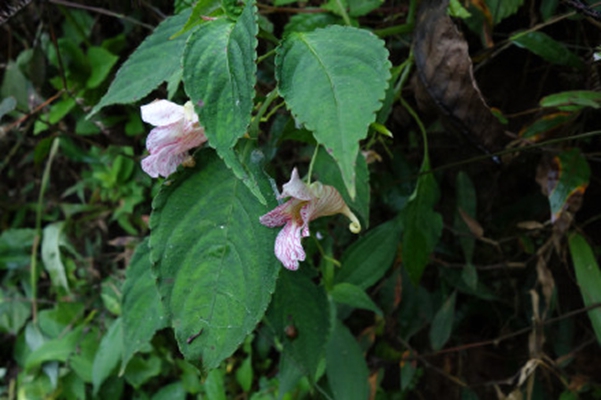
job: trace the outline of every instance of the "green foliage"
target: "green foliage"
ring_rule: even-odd
[[[155,30],[136,50],[128,59],[119,70],[108,91],[94,107],[90,115],[94,114],[107,105],[128,103],[140,100],[163,82],[171,78],[177,71],[180,66],[180,60],[184,50],[183,45],[190,34],[183,34],[173,39],[169,39],[178,31],[189,16],[189,12],[183,12],[175,16],[165,19]]]
[[[305,376],[314,381],[319,363],[325,354],[325,347],[330,331],[329,304],[323,287],[317,287],[305,274],[298,276],[288,271],[283,271],[280,275],[276,292],[271,307],[267,314],[267,318],[275,336],[282,344],[282,356],[280,362],[280,367],[283,372],[289,370],[298,371],[300,377]]]
[[[0,398],[35,399],[299,399],[509,398],[524,394],[536,398],[600,398],[599,355],[594,346],[601,341],[599,242],[598,117],[600,106],[597,38],[589,27],[597,10],[591,2],[525,1],[331,0],[308,4],[294,1],[177,0],[169,4],[101,2],[87,10],[53,2],[30,2],[21,12],[3,18],[7,33],[0,87],[0,339]],[[182,119],[167,112],[142,121],[140,107],[162,97],[186,108]],[[163,163],[173,155],[178,170],[166,178],[152,179],[140,167],[140,161]],[[200,149],[186,147],[199,139],[195,113],[207,139]],[[492,113],[503,123],[495,130],[478,118]],[[282,187],[295,167],[305,183]],[[298,271],[285,270],[281,263],[294,257],[301,263]],[[349,231],[350,211],[360,220],[361,232]],[[481,39],[459,34],[466,25]],[[469,143],[495,143],[494,148],[478,148]],[[427,51],[428,64],[413,63]],[[537,372],[530,367],[554,371],[552,375]]]
[[[180,349],[187,359],[197,362],[207,369],[216,368],[223,359],[229,356],[252,330],[263,315],[275,286],[278,267],[272,254],[268,252],[255,252],[256,248],[272,248],[274,237],[273,232],[259,223],[259,216],[266,212],[266,208],[251,197],[250,193],[216,156],[212,151],[199,152],[197,167],[184,170],[175,180],[164,186],[153,202],[153,212],[150,224],[152,232],[150,240],[151,256],[161,299],[175,332]],[[204,193],[203,198],[197,198],[196,193]]]
[[[339,320],[335,326],[329,341],[326,347],[326,368],[328,380],[334,399],[358,400],[367,398],[369,393],[368,374],[369,372],[359,346],[350,332]]]
[[[296,33],[289,35],[278,49],[276,61],[276,77],[278,81],[278,90],[298,122],[313,132],[317,141],[324,146],[337,162],[341,170],[344,182],[351,198],[356,198],[356,179],[355,164],[359,148],[358,141],[366,137],[369,124],[375,121],[375,113],[381,106],[388,83],[390,66],[387,60],[387,52],[378,38],[366,31],[348,27],[331,26],[324,29],[306,33]],[[336,42],[337,46],[331,46],[332,41]],[[313,106],[317,102],[321,107]]]
[[[417,285],[428,262],[429,257],[437,243],[442,231],[442,216],[432,209],[439,199],[438,186],[434,177],[430,170],[429,161],[427,157],[423,161],[416,187],[403,212],[403,232],[402,245],[403,259],[410,278]]]
[[[601,302],[601,298],[599,290],[601,286],[601,271],[591,248],[584,238],[580,235],[575,233],[569,237],[569,246],[572,260],[576,274],[576,277],[585,306],[592,306]],[[590,319],[598,342],[601,343],[601,309],[592,309],[587,313]]]
[[[532,31],[528,32],[521,32],[514,35],[509,39],[516,45],[527,49],[549,62],[569,66],[576,68],[582,68],[583,64],[581,60],[564,45],[556,41],[545,33],[538,31]]]

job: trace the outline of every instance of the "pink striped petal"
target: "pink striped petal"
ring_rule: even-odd
[[[301,243],[301,227],[297,225],[294,221],[289,221],[280,232],[276,238],[274,251],[276,256],[287,269],[295,271],[299,266],[299,261],[304,261],[306,256]]]

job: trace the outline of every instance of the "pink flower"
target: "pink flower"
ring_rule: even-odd
[[[166,177],[175,171],[178,165],[182,163],[188,155],[188,150],[204,143],[207,139],[204,133],[204,128],[200,125],[198,117],[194,110],[193,104],[189,101],[182,106],[166,100],[158,100],[141,107],[141,116],[143,121],[155,126],[147,137],[146,146],[150,154],[142,160],[142,169],[153,178],[160,176]]]
[[[351,221],[349,228],[353,233],[358,233],[362,228],[357,218],[350,210],[339,193],[334,187],[315,182],[309,185],[300,180],[296,167],[292,173],[290,181],[283,186],[283,192],[277,199],[291,197],[286,203],[280,205],[260,218],[260,222],[265,226],[272,227],[284,226],[278,235],[275,242],[275,255],[287,269],[297,270],[299,266],[299,261],[304,261],[306,256],[301,243],[301,238],[309,236],[309,222],[320,217],[341,213],[347,216]]]

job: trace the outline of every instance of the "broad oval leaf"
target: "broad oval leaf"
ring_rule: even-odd
[[[179,346],[186,359],[209,369],[217,367],[221,361],[233,352],[262,317],[268,304],[280,266],[273,253],[276,230],[261,226],[258,218],[268,211],[231,172],[213,151],[206,149],[199,152],[196,167],[184,169],[169,185],[165,185],[155,199],[150,222],[151,232],[150,243],[152,260],[160,295],[167,314],[171,320]],[[269,187],[267,179],[263,177],[262,183]]]
[[[277,50],[276,61],[276,78],[278,82],[278,89],[297,121],[313,132],[318,142],[324,146],[337,162],[341,170],[344,182],[351,197],[355,198],[355,166],[360,140],[366,137],[369,125],[375,121],[376,111],[381,107],[390,76],[388,54],[383,42],[370,32],[352,27],[331,26],[310,32],[298,32],[290,34]]]
[[[131,357],[144,346],[150,342],[156,331],[169,325],[163,308],[151,269],[150,252],[148,245],[148,239],[145,239],[136,249],[126,273],[126,279],[123,286],[122,314],[123,336],[123,355],[121,371],[123,371]]]
[[[190,11],[186,11],[166,19],[143,42],[120,68],[107,92],[89,114],[88,118],[107,105],[129,103],[137,101],[148,94],[159,85],[170,78],[181,66],[181,57],[183,53],[185,43],[190,33],[170,39],[186,22],[190,15]]]

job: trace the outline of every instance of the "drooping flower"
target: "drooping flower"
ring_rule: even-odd
[[[284,226],[278,235],[275,242],[275,255],[287,269],[297,270],[299,266],[299,261],[304,261],[306,256],[301,243],[301,238],[309,236],[309,222],[323,216],[327,216],[340,213],[345,215],[352,221],[348,228],[354,233],[358,233],[362,228],[357,218],[350,210],[339,193],[334,187],[315,182],[308,185],[299,178],[298,172],[296,168],[292,172],[290,181],[283,186],[283,190],[278,199],[290,197],[288,201],[280,205],[260,218],[260,222],[265,226],[272,227]]]
[[[204,128],[200,125],[198,117],[194,110],[193,104],[189,101],[182,106],[166,100],[158,100],[141,107],[141,116],[143,121],[155,126],[148,135],[146,145],[150,155],[142,160],[142,169],[153,178],[160,176],[166,177],[175,171],[180,164],[187,158],[189,149],[202,145],[207,139],[204,133]]]

